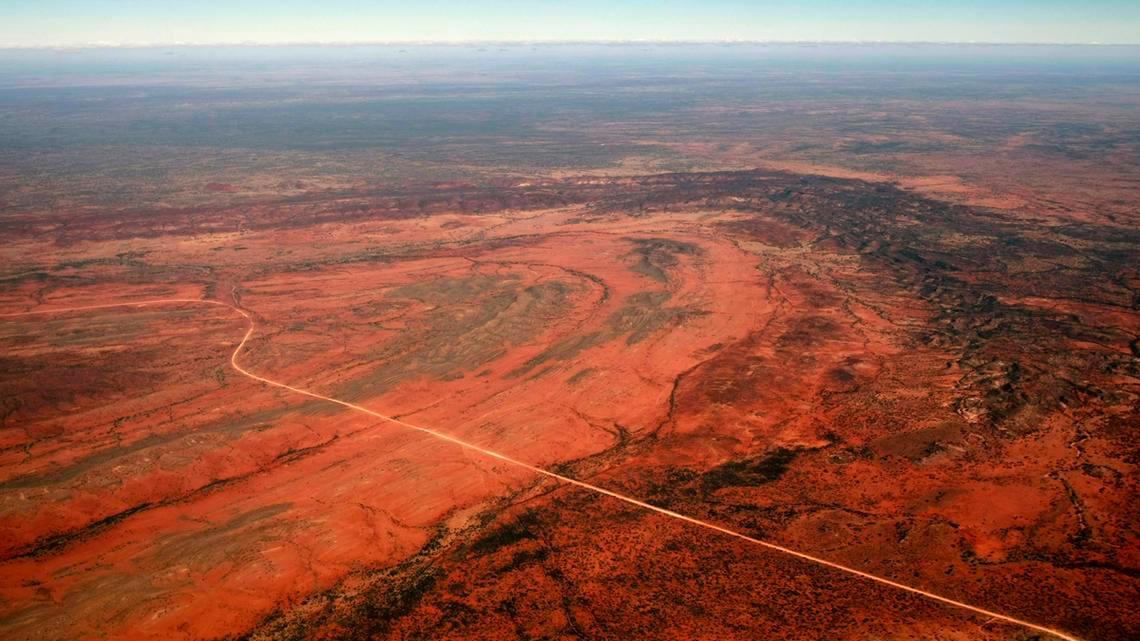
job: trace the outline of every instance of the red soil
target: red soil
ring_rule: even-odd
[[[258,325],[239,362],[257,374],[439,431],[518,460],[854,568],[1091,639],[1126,638],[1138,625],[1126,606],[1140,594],[1125,428],[1137,417],[1127,335],[1140,332],[1135,316],[1113,306],[1117,291],[1107,287],[1072,303],[1065,273],[1011,279],[984,263],[990,250],[973,215],[863,183],[809,183],[780,174],[711,174],[538,183],[490,197],[467,185],[440,186],[420,215],[386,215],[404,197],[382,196],[356,210],[339,200],[253,205],[247,217],[176,212],[120,239],[130,227],[91,220],[88,235],[58,229],[66,266],[0,289],[0,315],[157,298],[208,298],[247,309]],[[250,632],[254,637],[351,638],[558,636],[1022,638],[1026,631],[579,490],[380,419],[252,381],[228,368],[246,321],[223,305],[90,310],[0,318],[8,378],[2,442],[0,630],[14,638],[213,638]],[[1066,361],[1022,339],[1079,311],[1081,332],[1069,329]],[[34,265],[39,239],[13,237],[9,255]],[[868,222],[851,214],[880,206],[907,214]],[[950,218],[964,236],[919,233]],[[1004,288],[1001,303],[968,297]],[[1032,229],[1001,229],[1034,243]],[[577,204],[549,207],[553,192]]]

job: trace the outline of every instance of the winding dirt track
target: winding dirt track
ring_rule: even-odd
[[[622,494],[544,469],[462,440],[441,432],[391,417],[359,405],[306,390],[253,373],[239,364],[238,357],[257,327],[253,315],[245,309],[219,301],[199,299],[155,299],[155,300],[70,307],[0,314],[0,318],[13,318],[25,316],[64,313],[123,307],[138,307],[173,304],[190,304],[219,306],[228,308],[244,317],[248,323],[247,331],[230,356],[230,363],[234,370],[254,380],[302,395],[336,404],[406,428],[421,432],[471,451],[526,469],[536,474],[622,501],[631,505],[732,537],[811,563],[823,566],[974,613],[1050,635],[1066,641],[1083,641],[1077,637],[1060,631],[946,597],[808,554],[755,538],[733,530],[644,502]]]

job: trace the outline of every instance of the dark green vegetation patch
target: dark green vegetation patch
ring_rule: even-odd
[[[786,471],[799,452],[794,449],[778,448],[761,457],[725,463],[706,472],[701,478],[702,489],[709,492],[728,487],[748,487],[761,485],[778,480]]]

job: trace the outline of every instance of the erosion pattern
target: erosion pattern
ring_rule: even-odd
[[[1047,639],[1047,632],[937,601],[674,518],[670,512],[1085,640],[1140,636],[1135,428],[1140,422],[1140,232],[1126,222],[1032,219],[1009,211],[938,202],[886,184],[764,170],[433,185],[394,190],[331,190],[237,207],[102,212],[1,228],[14,263],[33,266],[4,280],[0,295],[4,371],[0,431],[0,634],[21,639],[751,638]],[[510,463],[512,459],[662,509],[656,511]],[[496,458],[344,404],[432,430],[510,459]],[[55,243],[58,263],[38,257],[45,242]],[[212,300],[133,306],[123,302]],[[252,379],[245,371],[310,394]]]

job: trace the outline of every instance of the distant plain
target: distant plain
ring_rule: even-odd
[[[1136,479],[1140,387],[1140,47],[761,45],[488,46],[0,50],[0,636],[16,639],[619,639],[1051,639],[1049,635],[734,539],[344,406],[250,378],[239,369],[439,432],[520,462],[841,565],[1091,641],[1140,637],[1140,541]]]

